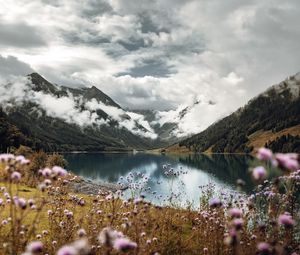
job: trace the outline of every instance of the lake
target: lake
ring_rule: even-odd
[[[135,178],[134,185],[144,185],[147,190],[142,192],[148,200],[157,203],[163,204],[168,200],[171,193],[176,197],[180,198],[181,204],[187,200],[197,206],[201,192],[199,186],[212,185],[220,192],[229,192],[236,193],[237,187],[236,183],[237,179],[242,179],[245,183],[242,189],[237,192],[242,193],[251,193],[255,185],[254,184],[249,173],[249,169],[259,164],[257,160],[250,156],[246,155],[225,155],[221,154],[209,155],[161,155],[140,153],[122,154],[91,153],[80,154],[64,154],[69,164],[68,169],[78,175],[96,182],[108,182],[117,183],[121,180],[123,183],[127,181],[126,176],[129,175],[131,180]],[[167,174],[172,171],[180,175],[175,177],[171,174]],[[139,180],[143,179],[142,184]]]

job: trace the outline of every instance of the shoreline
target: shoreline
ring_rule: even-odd
[[[145,150],[127,150],[125,151],[67,151],[61,152],[61,151],[55,153],[61,154],[123,154],[136,153],[145,152]],[[48,152],[50,153],[54,153],[56,152]]]
[[[88,179],[86,179],[80,176],[78,176],[76,181],[73,181],[69,183],[69,187],[74,193],[90,195],[96,195],[100,193],[107,193],[111,192],[115,193],[119,190],[125,191],[124,190],[128,189],[128,187],[124,187],[120,185],[115,183],[101,182],[98,183]]]

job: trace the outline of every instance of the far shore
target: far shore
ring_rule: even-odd
[[[254,152],[249,153],[237,152],[232,153],[226,152],[221,153],[205,152],[184,151],[165,151],[167,152],[161,151],[164,149],[152,149],[148,150],[138,150],[118,151],[68,151],[62,152],[60,151],[56,153],[63,154],[112,154],[128,154],[143,153],[161,155],[180,155],[184,154],[189,155],[187,154],[196,155],[254,155]],[[48,152],[51,153],[55,153],[53,152]]]

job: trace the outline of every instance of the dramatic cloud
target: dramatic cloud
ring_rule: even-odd
[[[6,78],[12,75],[17,76],[21,75],[24,76],[28,74],[33,72],[33,69],[27,64],[23,62],[18,60],[17,58],[13,56],[3,57],[0,54],[0,78]]]
[[[269,1],[252,0],[246,1],[230,0],[226,1],[220,0],[159,0],[153,1],[137,0],[63,0],[59,1],[37,0],[28,1],[24,0],[7,1],[0,0],[0,44],[1,64],[6,58],[5,65],[12,66],[7,60],[9,55],[17,57],[24,64],[22,69],[19,63],[15,68],[24,71],[27,64],[53,82],[74,87],[95,85],[116,100],[120,105],[133,109],[150,109],[179,112],[182,107],[192,105],[198,97],[202,99],[191,117],[184,119],[182,130],[198,131],[246,103],[249,99],[288,76],[299,71],[300,61],[299,45],[300,41],[300,2],[296,0],[285,1],[275,0]],[[1,67],[1,77],[10,73],[4,70],[12,67]]]
[[[35,28],[29,25],[22,23],[7,23],[3,22],[5,23],[0,23],[0,46],[13,47],[18,47],[22,48],[33,47],[43,46],[47,44],[46,43],[45,41],[41,36],[41,31],[39,31]]]

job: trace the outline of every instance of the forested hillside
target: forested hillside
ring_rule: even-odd
[[[255,139],[259,139],[260,144],[268,147],[275,151],[289,151],[300,152],[299,140],[300,132],[300,99],[299,95],[300,87],[300,73],[294,75],[279,84],[272,87],[262,94],[251,100],[246,106],[241,108],[235,112],[212,125],[204,131],[185,140],[179,143],[179,146],[189,148],[191,151],[220,153],[225,152],[229,153],[236,152],[250,152],[254,149]],[[293,126],[293,131],[291,134],[289,131]],[[279,131],[285,130],[284,133]]]
[[[137,121],[132,119],[121,107],[108,96],[94,86],[89,88],[75,89],[60,86],[50,83],[37,73],[34,73],[29,76],[31,83],[27,86],[32,86],[29,91],[35,91],[39,97],[42,95],[42,103],[47,105],[42,107],[36,103],[36,98],[32,99],[26,95],[23,99],[22,103],[14,101],[4,104],[0,101],[0,115],[1,121],[0,125],[1,151],[5,151],[12,147],[18,147],[20,144],[29,146],[37,150],[42,149],[46,151],[102,151],[144,149],[151,148],[155,145],[162,146],[167,144],[156,139],[152,139],[146,136],[140,135],[149,131]],[[70,104],[74,113],[64,112],[59,109],[67,103]],[[88,104],[100,105],[103,108],[90,109]],[[126,123],[121,126],[120,123]],[[64,117],[68,114],[68,118]]]

